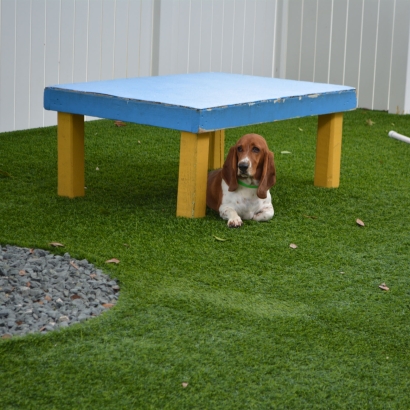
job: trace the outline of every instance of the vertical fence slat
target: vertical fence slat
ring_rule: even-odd
[[[188,69],[189,48],[190,32],[190,8],[191,0],[180,0],[179,4],[178,29],[177,41],[178,47],[176,56],[177,58],[177,62],[176,69],[177,73],[186,73]]]
[[[174,23],[173,12],[175,6],[173,1],[162,1],[161,4],[160,18],[159,49],[159,75],[172,74],[172,58],[173,26],[177,24]],[[146,40],[141,39],[141,43]],[[141,21],[143,17],[141,14]],[[144,0],[141,1],[144,3]]]
[[[74,16],[74,41],[73,64],[73,82],[82,82],[87,81],[87,64],[88,44],[87,40],[88,36],[88,1],[82,0],[75,0],[74,7],[75,5]]]
[[[46,18],[45,27],[46,31],[45,46],[45,86],[55,85],[59,83],[59,69],[60,63],[59,59],[60,41],[60,1],[52,0],[46,0]],[[44,110],[44,125],[46,126],[55,125],[57,121],[57,117],[55,112]]]
[[[211,57],[211,71],[216,72],[221,71],[222,61],[223,30],[224,6],[224,2],[219,0],[214,0],[213,3],[212,28]],[[195,22],[192,22],[191,26],[195,24]],[[192,3],[196,2],[194,0]]]
[[[377,54],[375,63],[376,67],[375,74],[375,81],[373,107],[376,110],[384,110],[388,109],[388,99],[390,83],[391,51],[393,28],[393,15],[394,9],[392,6],[394,1],[381,1],[380,5],[378,27]]]
[[[46,26],[45,15],[45,0],[36,0],[35,7],[32,7],[31,14],[31,38],[30,43],[31,53],[30,84],[30,109],[29,128],[35,128],[43,126],[43,96],[45,73],[45,32]]]
[[[331,52],[331,39],[332,17],[332,2],[328,0],[318,0],[318,18],[316,32],[316,43],[315,66],[315,70],[314,81],[319,82],[327,82],[329,77],[329,55]],[[339,51],[335,50],[333,51],[337,53]]]
[[[272,51],[267,49],[269,28],[265,17],[267,13],[267,4],[266,0],[256,0],[254,6],[253,41],[253,46],[250,72],[254,75],[263,76],[266,68],[265,65],[267,59],[265,59],[265,53],[269,53]]]
[[[332,28],[331,49],[329,73],[329,78],[328,76],[329,83],[338,84],[343,84],[344,69],[345,61],[345,48],[346,30],[347,8],[347,0],[338,0],[333,2]]]
[[[358,86],[360,54],[361,50],[362,22],[362,0],[349,1],[349,6],[347,28],[346,50],[345,71],[345,75],[344,84],[355,87]]]
[[[86,36],[86,50],[87,48],[86,57],[85,75],[87,81],[97,81],[100,79],[101,69],[101,43],[102,21],[102,1],[88,1],[87,10],[83,9],[84,13],[88,16],[85,25],[83,21],[83,28],[86,24],[87,29]],[[88,120],[94,119],[94,117],[86,116],[85,119]],[[76,59],[78,54],[76,50]]]
[[[177,55],[178,57],[178,41],[179,19],[179,2],[175,1],[171,1],[172,6],[172,10],[168,17],[170,21],[170,35],[165,38],[165,42],[169,50],[166,70],[166,73],[171,74],[178,74],[177,68],[178,62]]]
[[[126,77],[137,77],[139,74],[139,60],[141,36],[141,0],[129,0],[128,23],[127,56],[127,70]]]
[[[298,80],[299,78],[299,68],[300,60],[301,40],[302,18],[302,2],[289,1],[288,10],[288,20],[287,43],[286,70],[286,78]]]
[[[190,33],[189,52],[189,56],[188,71],[191,73],[200,72],[200,61],[201,57],[200,53],[201,35],[201,26],[203,23],[201,19],[201,1],[191,1],[190,18]]]
[[[234,18],[235,4],[234,2],[225,0],[224,3],[224,14],[223,27],[222,50],[222,62],[221,71],[230,73],[232,69],[232,58],[233,46],[234,24]]]
[[[253,70],[255,75],[265,76],[268,77],[272,76],[274,62],[276,33],[277,28],[276,25],[277,18],[276,13],[277,1],[268,0],[266,1],[257,3],[256,16],[256,21],[257,25],[255,33],[255,41],[256,45],[263,42],[263,47],[256,47],[255,52],[255,58]]]
[[[365,108],[372,109],[373,107],[373,96],[374,74],[375,57],[376,53],[377,39],[377,1],[371,0],[364,0],[362,36],[361,60],[359,80],[360,94],[360,105]]]
[[[2,5],[0,2],[0,61],[2,61],[1,56],[2,58],[2,52],[1,54],[2,46],[2,32],[1,28],[2,18]],[[0,91],[1,89],[1,65],[0,63]],[[0,112],[0,133],[1,131],[1,111]],[[0,93],[0,101],[1,99],[1,91]],[[1,109],[1,105],[0,108]]]
[[[19,33],[16,36],[16,64],[15,68],[16,72],[15,93],[15,125],[16,129],[22,129],[29,128],[29,99],[30,77],[30,24],[31,18],[30,14],[31,10],[30,4],[30,0],[16,2],[16,33]]]
[[[73,81],[73,65],[74,43],[74,1],[68,1],[62,0],[61,3],[60,28],[60,32],[59,71],[59,83],[68,83]]]
[[[144,34],[141,36],[140,49],[140,76],[148,76],[152,74],[152,64],[151,66],[152,58],[152,41],[153,19],[153,0],[143,0],[141,4],[141,32]]]
[[[407,60],[406,69],[407,67],[406,74],[405,88],[404,103],[404,111],[403,109],[404,114],[410,114],[410,30],[408,30],[408,34],[407,37],[408,41],[407,48]],[[410,22],[407,24],[410,25]]]
[[[87,81],[96,81],[100,79],[101,63],[101,43],[102,21],[102,2],[98,1],[90,1],[89,4],[88,27],[88,42],[87,65]]]
[[[113,78],[126,78],[128,36],[128,26],[129,22],[128,18],[129,8],[128,10],[129,4],[128,0],[119,0],[116,2],[115,21],[114,44],[114,59]]]
[[[246,0],[236,0],[235,3],[234,26],[233,48],[232,55],[232,72],[234,73],[243,74],[243,64],[244,42],[245,19],[246,5]]]
[[[285,78],[286,74],[287,54],[288,28],[288,13],[289,9],[287,0],[276,0],[275,18],[273,20],[275,27],[274,31],[275,35],[274,42],[273,41],[274,50],[273,59],[272,76],[278,78]]]
[[[302,14],[303,22],[303,26],[301,39],[300,68],[299,79],[306,81],[313,81],[314,77],[315,56],[316,36],[316,27],[317,23],[316,19],[317,13],[317,0],[304,0],[303,15]]]
[[[270,30],[272,26],[267,18],[268,9],[266,0],[258,0],[255,2],[254,31],[253,52],[252,65],[251,71],[253,75],[263,76],[267,71],[269,74],[269,68],[266,67],[267,62],[269,65],[269,54],[270,56],[270,64],[272,61],[272,57],[273,47],[268,47],[268,44],[272,41],[274,37]]]
[[[212,7],[213,5],[211,1],[204,0],[202,1],[201,16],[201,33],[200,56],[200,71],[205,72],[210,71],[211,65],[211,57],[212,35],[212,16]]]
[[[395,18],[393,27],[393,42],[392,59],[391,80],[391,84],[389,102],[389,112],[394,113],[403,113],[406,93],[405,85],[406,87],[407,57],[409,42],[409,25],[410,3],[406,0],[396,0]]]
[[[15,22],[15,2],[0,2],[1,14],[0,28],[1,32],[0,57],[1,64],[0,77],[0,89],[2,94],[0,100],[0,131],[6,131],[15,129],[14,125],[15,117],[15,113],[14,109],[15,105],[15,91],[14,87],[15,79],[15,60],[16,54],[15,43],[16,39]]]
[[[246,0],[245,4],[244,19],[243,41],[242,62],[242,74],[252,75],[253,71],[254,48],[255,46],[255,12],[256,14],[255,6],[256,4],[255,0]]]
[[[114,49],[115,27],[115,2],[110,0],[104,0],[102,4],[102,21],[101,44],[101,55],[100,78],[102,80],[113,79],[113,69]]]

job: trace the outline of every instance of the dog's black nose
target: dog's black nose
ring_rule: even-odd
[[[241,172],[246,172],[249,167],[249,164],[247,163],[239,163],[238,166]]]

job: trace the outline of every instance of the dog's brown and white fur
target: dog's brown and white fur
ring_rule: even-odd
[[[218,212],[223,219],[227,220],[228,227],[240,227],[244,220],[267,221],[273,217],[274,211],[269,190],[276,182],[276,173],[273,154],[269,149],[264,138],[257,134],[247,134],[240,138],[235,145],[231,147],[222,169],[210,172],[208,176],[207,195],[206,200],[208,206]],[[253,187],[241,186],[239,181]]]

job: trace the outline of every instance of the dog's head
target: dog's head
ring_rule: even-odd
[[[264,138],[257,134],[246,134],[240,138],[234,146],[230,148],[228,155],[223,166],[222,176],[229,188],[229,191],[235,191],[238,187],[238,178],[242,179],[251,178],[259,182],[257,196],[262,199],[266,198],[267,192],[276,182],[276,173],[273,153],[270,151]]]

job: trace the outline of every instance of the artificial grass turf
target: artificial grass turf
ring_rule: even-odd
[[[229,229],[215,212],[208,210],[205,219],[175,218],[178,171],[179,141],[177,132],[131,124],[117,129],[111,121],[86,122],[86,197],[72,200],[56,196],[56,127],[0,134],[0,243],[49,249],[50,241],[62,242],[66,247],[52,252],[69,252],[73,258],[88,259],[122,282],[119,303],[102,316],[58,332],[0,341],[0,402],[2,408],[112,409],[119,408],[228,408],[335,408],[410,409],[409,387],[410,243],[409,227],[410,181],[410,146],[386,136],[390,129],[410,136],[408,117],[361,110],[344,115],[341,184],[339,189],[322,189],[313,187],[316,117],[227,130],[227,148],[247,131],[263,134],[275,156],[279,182],[271,191],[276,215],[269,223],[246,222],[241,229]],[[113,256],[121,261],[117,267],[103,263]],[[377,288],[383,281],[391,288],[387,293]],[[355,225],[356,217],[366,222],[364,229]],[[290,243],[298,244],[297,250],[289,248]]]

